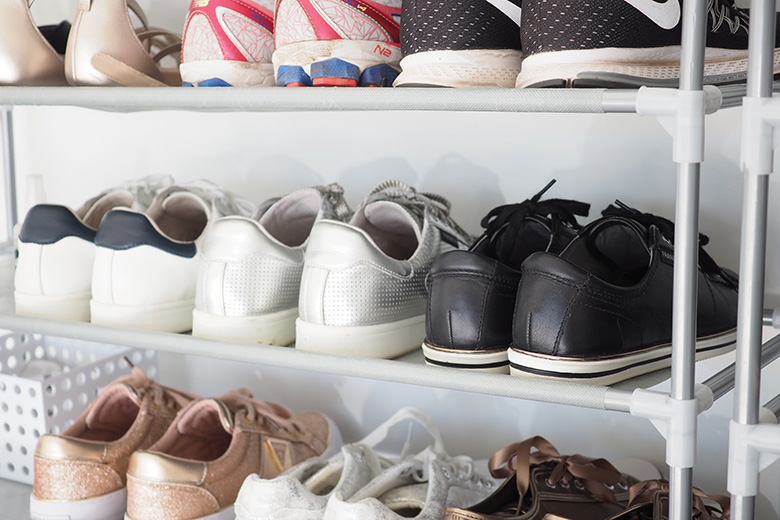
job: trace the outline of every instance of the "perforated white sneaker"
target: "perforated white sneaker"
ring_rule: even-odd
[[[214,224],[205,238],[200,254],[196,291],[196,306],[193,312],[193,335],[223,339],[275,345],[288,345],[295,340],[295,321],[298,315],[298,295],[305,251],[313,224],[323,218],[346,221],[351,213],[343,196],[343,189],[336,184],[297,190],[282,198],[268,201],[257,208],[250,217],[236,216],[222,218]]]
[[[140,212],[127,209],[116,209],[107,213],[95,239],[97,247],[93,271],[91,308],[92,322],[97,324],[173,332],[185,332],[192,328],[197,272],[197,253],[212,222],[226,215],[247,215],[251,213],[253,205],[206,181],[195,182],[171,187],[158,194],[146,212]]]
[[[443,444],[438,429],[430,416],[415,408],[402,408],[358,443],[343,446],[340,453],[329,459],[311,459],[296,466],[275,478],[267,480],[256,474],[249,476],[244,482],[235,505],[237,520],[319,520],[323,518],[329,497],[336,493],[343,497],[351,497],[385,470],[403,460],[409,447],[409,443],[399,450],[376,452],[378,445],[384,445],[392,430],[396,432],[401,425],[421,426],[427,442],[433,440],[426,449],[432,453],[444,454]]]
[[[93,263],[95,255],[95,236],[105,214],[110,210],[121,207],[142,211],[148,207],[156,193],[174,183],[170,176],[151,176],[109,189],[92,198],[75,210],[63,205],[53,204],[39,204],[32,207],[24,218],[18,237],[18,257],[15,274],[14,293],[16,312],[23,315],[80,321],[89,321]]]
[[[305,256],[299,303],[300,316],[296,325],[296,347],[306,350],[381,358],[392,358],[420,347],[425,334],[426,292],[424,282],[434,259],[444,251],[466,248],[474,240],[449,217],[450,202],[438,195],[421,193],[399,181],[388,181],[376,187],[363,201],[349,223],[323,219],[315,224]]]

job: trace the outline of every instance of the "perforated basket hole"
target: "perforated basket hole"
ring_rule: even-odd
[[[8,336],[10,337],[7,337],[4,343],[5,348],[8,350],[12,350],[15,348],[16,344],[16,339],[12,336]]]
[[[0,404],[0,409],[5,413],[7,413],[9,409],[9,407],[7,403],[4,402]]]
[[[90,379],[94,381],[100,378],[101,372],[100,368],[96,367],[93,367],[90,371],[89,376],[90,374]]]
[[[15,471],[15,467],[12,463],[8,463],[7,466],[9,472],[13,473]]]
[[[6,384],[4,382],[0,382],[0,392],[5,392],[7,388]]]
[[[15,356],[11,355],[12,356],[9,356],[6,362],[8,368],[12,370],[17,366],[17,360]]]
[[[28,391],[29,395],[31,398],[35,398],[37,395],[36,389],[31,387]]]
[[[60,383],[63,390],[63,391],[67,391],[66,392],[70,390],[72,386],[72,382],[70,378],[63,378]]]
[[[13,449],[11,444],[10,443],[6,443],[5,446],[7,452],[13,452]]]
[[[78,395],[77,400],[78,404],[83,407],[87,404],[89,399],[86,393],[82,393]]]
[[[20,449],[20,453],[23,455],[27,455],[28,451],[26,447],[25,446],[21,446]]]
[[[23,436],[26,434],[26,431],[24,427],[23,426],[19,426],[18,429],[19,434]]]
[[[132,361],[135,365],[139,365],[143,359],[143,355],[140,351],[136,351],[132,353],[131,357]]]
[[[50,357],[55,358],[57,357],[57,350],[55,346],[52,345],[48,347],[48,353]]]
[[[22,407],[18,405],[16,407],[16,411],[18,415],[23,415],[24,412]]]
[[[13,390],[15,394],[20,395],[21,393],[21,387],[18,385],[14,385],[14,386]]]
[[[59,412],[58,407],[55,405],[51,405],[53,406],[50,406],[47,412],[48,416],[53,418],[57,416]]]
[[[36,347],[34,351],[34,355],[36,359],[42,359],[45,355],[45,348],[40,345]]]
[[[146,371],[149,378],[151,379],[155,379],[157,375],[157,370],[155,366],[151,367]]]
[[[62,407],[63,411],[68,412],[70,412],[73,408],[73,402],[70,398],[63,400]]]
[[[9,424],[8,423],[4,423],[3,428],[5,432],[10,432],[11,428]]]
[[[20,343],[24,345],[29,344],[31,339],[29,335],[25,333],[22,333],[20,337]]]
[[[57,391],[56,387],[52,384],[50,384],[45,387],[45,391],[47,395],[52,396],[56,395],[56,391]]]
[[[77,385],[82,386],[85,384],[86,380],[86,376],[84,373],[80,373],[76,375],[75,381]]]
[[[116,366],[113,361],[107,361],[104,366],[104,370],[107,375],[110,375],[114,373],[116,369]]]
[[[38,418],[39,414],[39,412],[34,408],[32,408],[31,411],[31,416],[34,418]]]
[[[84,355],[82,351],[81,350],[77,350],[75,356],[76,362],[78,363],[82,363],[84,359]]]

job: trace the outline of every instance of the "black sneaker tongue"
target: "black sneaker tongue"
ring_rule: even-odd
[[[59,25],[53,25],[41,26],[38,28],[42,35],[58,54],[63,55],[65,54],[71,26],[70,22],[62,21]]]

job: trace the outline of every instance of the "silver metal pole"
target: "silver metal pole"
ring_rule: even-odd
[[[743,202],[742,236],[740,266],[740,283],[737,343],[737,364],[734,406],[734,422],[745,425],[758,423],[760,383],[760,356],[764,293],[768,190],[768,172],[745,171]],[[750,24],[747,93],[749,97],[771,97],[773,84],[773,64],[776,6],[774,0],[752,0],[750,8]],[[755,496],[732,495],[732,519],[737,520],[752,520],[755,515]],[[760,154],[772,154],[771,145],[761,150]]]
[[[0,132],[2,135],[2,165],[4,180],[7,233],[8,243],[13,241],[14,226],[17,224],[17,199],[15,165],[13,140],[12,107],[0,107]]]
[[[773,309],[764,309],[763,318],[763,326],[775,327],[775,315],[780,314],[777,310]],[[780,320],[777,320],[779,326],[780,324]]]
[[[770,410],[776,417],[780,417],[780,395],[778,395],[764,405],[764,407]]]
[[[718,400],[732,390],[735,386],[736,364],[735,362],[712,376],[702,383],[713,392],[714,400]],[[761,367],[763,368],[780,358],[780,334],[763,344],[761,351]]]
[[[678,163],[673,304],[673,343],[671,398],[678,400],[689,400],[694,398],[694,374],[697,304],[698,260],[698,231],[700,163]],[[684,91],[702,90],[706,36],[706,0],[683,1],[682,40],[679,88]],[[693,468],[670,467],[670,520],[690,519],[692,503]],[[701,125],[705,123],[701,114]]]

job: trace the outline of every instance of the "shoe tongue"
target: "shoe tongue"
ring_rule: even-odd
[[[194,404],[185,412],[184,412],[179,420],[178,427],[179,432],[184,435],[210,436],[210,434],[216,433],[222,431],[232,435],[233,431],[233,414],[226,404],[218,399],[202,399]]]
[[[141,398],[136,388],[128,382],[111,385],[103,389],[99,397],[95,399],[85,419],[85,423],[88,430],[111,432],[118,434],[122,434],[127,431],[135,419],[140,409]]]
[[[533,218],[526,218],[515,227],[507,224],[494,233],[492,237],[488,235],[474,244],[472,251],[491,257],[512,268],[519,269],[525,259],[533,253],[548,250],[551,243],[551,231],[548,225],[543,224],[540,220]]]

